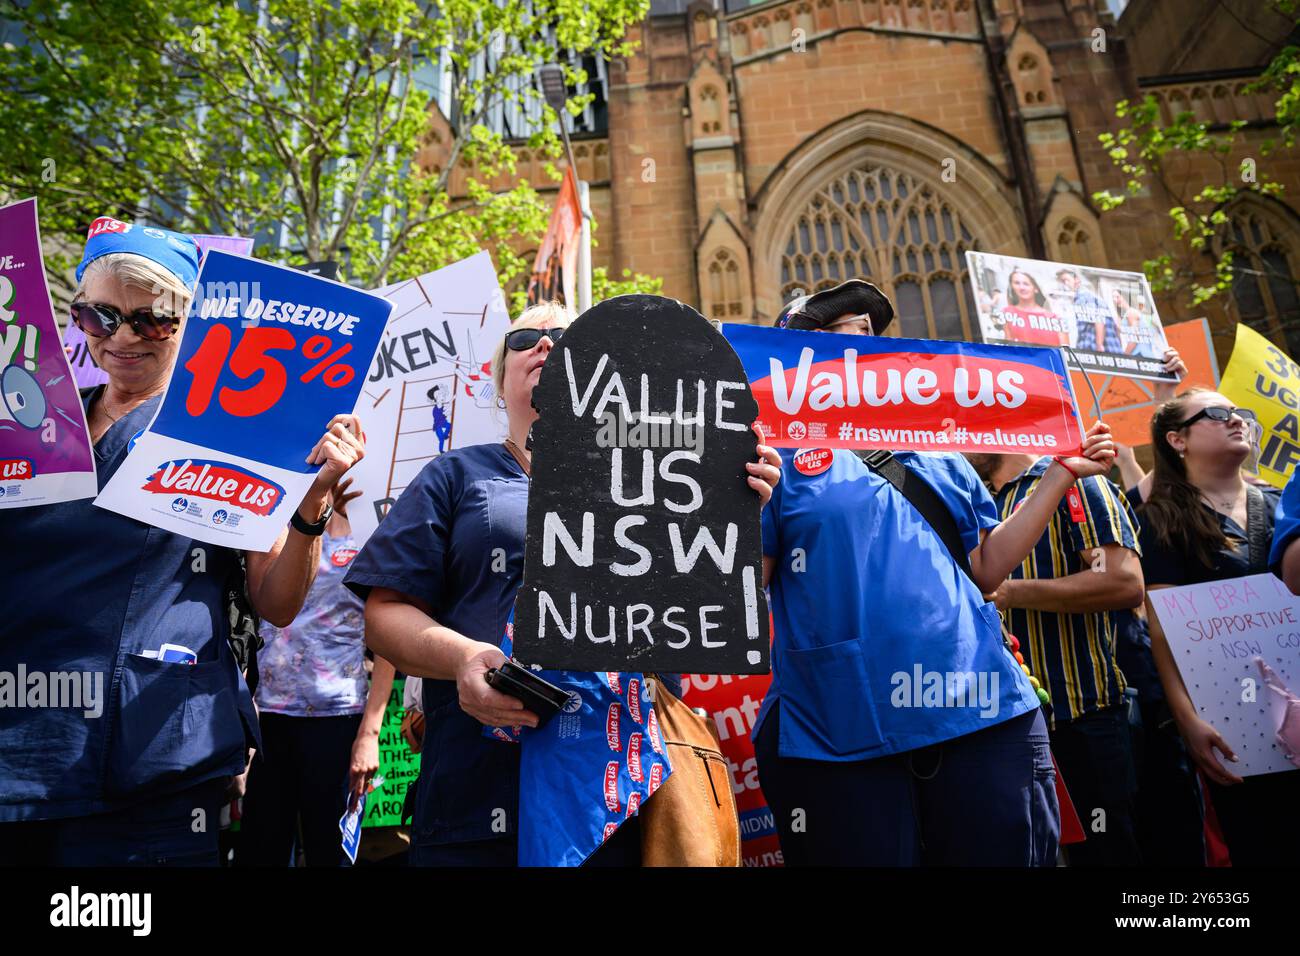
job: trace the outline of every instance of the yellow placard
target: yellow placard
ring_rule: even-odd
[[[1259,459],[1259,476],[1279,488],[1284,488],[1300,457],[1300,366],[1265,337],[1249,327],[1238,323],[1233,351],[1220,383],[1219,391],[1237,406],[1254,410],[1263,428]]]

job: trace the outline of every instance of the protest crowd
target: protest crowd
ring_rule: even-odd
[[[278,529],[265,549],[214,544],[82,497],[0,513],[0,547],[24,558],[10,567],[0,672],[102,674],[101,720],[72,707],[0,706],[0,861],[7,865],[345,865],[356,856],[356,822],[379,772],[379,731],[397,680],[405,678],[404,735],[421,761],[403,808],[410,865],[525,866],[563,830],[565,849],[549,862],[607,866],[705,862],[704,844],[729,840],[713,862],[740,862],[731,773],[703,767],[712,818],[691,804],[680,743],[691,733],[681,674],[653,667],[575,674],[576,699],[598,699],[595,735],[563,702],[544,715],[502,637],[524,640],[514,612],[532,553],[585,554],[657,585],[632,523],[586,531],[575,520],[532,536],[533,455],[549,440],[537,430],[543,368],[567,368],[573,407],[607,404],[622,384],[573,382],[580,323],[565,306],[543,301],[524,309],[494,341],[489,370],[502,441],[454,444],[446,389],[419,387],[421,428],[438,446],[364,541],[358,536],[357,470],[367,453],[365,402],[314,423],[315,443],[278,494],[306,492],[271,515]],[[1280,493],[1245,468],[1256,448],[1255,414],[1209,388],[1176,389],[1187,366],[1124,291],[1088,292],[1069,268],[1039,277],[1016,267],[979,292],[1022,352],[1126,353],[1159,366],[1149,474],[1102,420],[1077,431],[1077,446],[993,453],[773,446],[758,428],[743,475],[686,477],[666,465],[644,478],[697,506],[741,498],[761,541],[759,597],[746,598],[746,620],[771,617],[770,682],[753,726],[756,771],[786,866],[1256,866],[1300,860],[1300,772],[1237,774],[1227,727],[1206,719],[1160,615],[1160,591],[1268,573],[1300,595],[1300,485]],[[100,220],[86,243],[69,315],[108,382],[80,392],[100,496],[152,427],[178,369],[201,379],[204,355],[182,344],[202,266],[198,244],[181,233]],[[896,306],[870,282],[852,279],[787,303],[764,333],[796,342],[865,342],[890,330]],[[536,762],[529,750],[542,725],[595,741],[603,791],[590,788],[575,757]],[[193,441],[185,465],[154,478],[191,491],[171,506],[178,521],[223,474]],[[305,291],[259,334],[316,334],[328,320]],[[725,432],[744,406],[700,382],[698,418]],[[1300,752],[1299,703],[1276,673],[1258,693],[1290,696],[1275,748]],[[1042,284],[1055,279],[1085,317],[1070,331],[1053,317]],[[568,594],[536,599],[541,626],[565,628]],[[241,809],[234,854],[219,852],[219,818],[232,803]],[[710,646],[704,607],[698,626],[669,624],[697,651]],[[569,840],[574,818],[597,820],[592,845]],[[667,367],[674,347],[647,332],[644,349]],[[245,377],[273,373],[239,346]],[[237,415],[240,392],[217,388],[215,402]],[[629,374],[625,406],[648,386]],[[818,356],[812,393],[832,375]]]

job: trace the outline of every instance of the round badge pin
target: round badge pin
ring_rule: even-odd
[[[793,462],[796,471],[806,476],[815,476],[827,470],[832,464],[834,457],[833,450],[828,448],[815,448],[799,451],[794,455]]]

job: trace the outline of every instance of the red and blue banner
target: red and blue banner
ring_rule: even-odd
[[[288,268],[213,250],[206,255],[198,279],[196,293],[183,326],[178,358],[158,412],[95,504],[197,540],[254,551],[269,551],[320,468],[305,461],[333,416],[353,411],[393,305],[376,295]]]
[[[850,335],[724,323],[722,331],[741,359],[760,408],[758,423],[768,443],[776,447],[914,450],[920,451],[1067,454],[1079,451],[1083,435],[1072,391],[1059,349]]]
[[[689,674],[682,677],[682,700],[693,708],[703,709],[712,717],[717,728],[721,752],[728,764],[739,818],[742,865],[749,867],[783,866],[784,862],[773,814],[760,787],[755,750],[751,734],[761,705],[770,685],[772,677],[770,673],[754,675]]]

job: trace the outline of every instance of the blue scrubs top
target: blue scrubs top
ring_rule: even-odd
[[[797,454],[784,456],[781,480],[762,516],[764,554],[776,560],[770,584],[775,629],[772,682],[754,729],[755,737],[772,706],[781,703],[779,751],[781,756],[832,761],[869,759],[930,745],[995,725],[1040,707],[1035,691],[1002,643],[999,615],[950,555],[940,538],[902,494],[848,451],[835,451],[830,466],[801,473]],[[968,553],[977,547],[981,532],[998,525],[994,502],[968,462],[956,454],[896,453],[899,460],[927,481],[948,506]]]
[[[248,691],[228,645],[223,586],[237,556],[235,551],[191,540],[94,506],[91,498],[77,501],[5,511],[0,518],[0,553],[18,557],[7,568],[5,613],[0,616],[0,804],[0,822],[71,817],[118,809],[244,771],[247,746],[256,744],[256,720]],[[116,421],[95,446],[98,485],[102,489],[125,458],[131,439],[150,421],[160,399],[154,398]],[[53,673],[75,675],[82,688],[80,706],[18,706],[5,698],[4,680],[30,705],[41,683],[53,687]],[[181,644],[197,652],[197,664],[159,661],[142,655],[165,643]],[[70,694],[69,678],[61,678],[62,688]]]
[[[1300,483],[1296,482],[1300,471],[1299,467],[1287,482],[1276,507],[1274,529],[1269,558],[1269,566],[1275,575],[1281,578],[1281,563],[1288,545],[1300,535]]]
[[[437,622],[471,639],[499,646],[522,576],[529,480],[502,443],[454,448],[428,463],[402,494],[354,560],[344,583],[364,599],[372,587],[388,588],[428,603]],[[426,846],[490,839],[515,834],[519,788],[519,747],[487,739],[480,723],[460,709],[455,681],[426,679],[422,682],[425,729],[413,822],[413,843]]]

